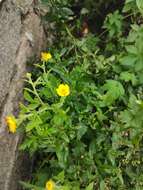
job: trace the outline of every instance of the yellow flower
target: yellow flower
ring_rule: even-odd
[[[66,84],[60,84],[56,90],[58,95],[61,96],[68,96],[70,93],[70,89],[68,85]]]
[[[46,190],[54,190],[55,184],[52,180],[50,180],[46,182]]]
[[[8,127],[10,132],[13,133],[17,132],[16,131],[17,126],[16,123],[15,118],[10,116],[7,116],[6,119],[6,123]]]
[[[45,61],[46,62],[52,58],[52,55],[51,54],[46,52],[42,52],[41,55],[41,61]]]

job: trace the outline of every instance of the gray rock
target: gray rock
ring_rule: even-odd
[[[19,45],[20,41],[20,40],[21,20],[20,15],[16,8],[9,2],[5,1],[0,11],[0,107],[1,107],[7,94],[9,89],[10,81],[13,75],[13,72],[15,72],[14,65],[15,65],[15,61],[17,49]]]
[[[28,10],[29,12],[29,7],[33,4],[33,0],[13,0],[12,2],[14,3],[17,8],[19,8],[22,14],[27,14]]]
[[[27,161],[27,156],[19,151],[18,148],[22,138],[20,134],[10,134],[7,129],[5,121],[5,117],[10,114],[14,114],[17,115],[19,103],[22,99],[23,80],[25,76],[26,70],[26,63],[29,58],[34,55],[39,55],[41,48],[43,48],[46,41],[41,22],[39,18],[34,12],[31,5],[32,2],[26,6],[26,14],[23,21],[19,7],[15,1],[17,0],[4,0],[0,2],[0,190],[20,190],[18,182],[28,176],[30,168]],[[22,2],[27,2],[25,1],[20,1],[22,7]]]

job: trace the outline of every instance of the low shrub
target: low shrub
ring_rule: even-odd
[[[45,1],[52,10],[48,15],[49,19],[56,21],[57,27],[56,29],[58,38],[53,46],[46,53],[42,53],[41,61],[36,64],[36,72],[27,74],[26,80],[27,84],[24,91],[25,104],[21,104],[21,110],[17,121],[20,126],[20,130],[24,130],[26,134],[25,140],[21,146],[21,150],[25,150],[29,151],[31,155],[36,154],[36,164],[31,185],[27,183],[21,182],[24,187],[31,189],[44,189],[47,179],[53,179],[46,186],[46,190],[58,189],[63,190],[77,190],[81,189],[89,190],[98,189],[102,190],[115,189],[129,189],[138,190],[143,188],[143,99],[143,30],[142,19],[143,5],[141,0],[128,0],[121,6],[110,12],[105,18],[99,33],[91,33],[89,21],[96,7],[91,5],[98,5],[98,11],[102,12],[101,8],[110,6],[112,3],[116,6],[116,1],[96,1],[92,0],[78,1],[55,0]],[[82,22],[87,22],[86,28],[87,32],[83,35],[77,35],[82,32]],[[80,8],[80,15],[75,15],[74,11]]]

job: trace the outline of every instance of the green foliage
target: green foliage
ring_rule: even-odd
[[[36,168],[34,170],[32,185],[22,182],[21,184],[26,188],[38,190],[43,189],[47,180],[52,178],[56,184],[55,189],[66,190],[92,190],[96,189],[103,190],[115,189],[119,190],[124,189],[136,190],[143,189],[143,129],[143,42],[143,26],[137,22],[137,18],[142,19],[142,1],[127,0],[124,5],[106,16],[102,29],[102,34],[96,35],[90,33],[83,37],[76,36],[77,23],[81,21],[81,17],[75,18],[72,5],[76,6],[76,1],[56,1],[45,1],[52,8],[49,14],[58,24],[61,23],[62,27],[57,28],[60,35],[57,42],[50,50],[53,58],[46,62],[40,62],[36,64],[36,73],[28,73],[26,79],[27,85],[24,91],[25,104],[21,104],[21,108],[18,120],[19,126],[26,132],[26,138],[21,146],[21,150],[28,150],[32,156],[34,154],[38,155]],[[91,12],[93,0],[86,0],[81,3],[81,14],[88,14],[90,18],[93,16]],[[56,90],[60,83],[68,84],[70,88],[70,92],[69,96],[63,97],[59,97]],[[102,0],[95,4],[104,5]],[[110,5],[114,1],[108,1],[106,5]],[[69,22],[71,15],[73,20]],[[128,20],[128,28],[125,26]],[[78,6],[81,1],[77,1]],[[64,10],[68,11],[65,14]]]
[[[120,35],[122,31],[122,21],[123,17],[120,13],[119,15],[119,11],[115,11],[112,15],[112,13],[108,14],[108,16],[107,16],[105,21],[104,28],[106,28],[109,32],[109,36],[112,37],[115,35],[117,38],[117,35]]]
[[[47,9],[51,9],[48,11],[50,11],[50,15],[49,19],[52,21],[55,21],[59,23],[59,22],[61,23],[65,21],[66,20],[71,20],[73,15],[73,11],[69,8],[71,7],[70,4],[71,0],[70,1],[68,0],[42,0],[42,4],[44,4]]]
[[[139,0],[136,0],[136,3],[138,8],[143,15],[143,1]]]

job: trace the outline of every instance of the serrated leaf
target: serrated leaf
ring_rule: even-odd
[[[27,124],[26,128],[26,132],[28,132],[35,128],[42,123],[42,122],[41,118],[37,115],[34,115],[31,121]]]
[[[122,72],[120,76],[120,79],[126,82],[127,82],[131,81],[134,86],[137,82],[137,79],[134,73],[124,72]]]
[[[105,85],[102,87],[104,91],[105,92],[106,92],[102,97],[102,99],[106,106],[107,105],[112,105],[110,104],[114,103],[115,100],[120,98],[120,97],[124,95],[125,91],[122,85],[119,81],[111,80],[107,80]]]

